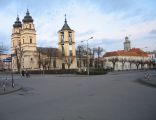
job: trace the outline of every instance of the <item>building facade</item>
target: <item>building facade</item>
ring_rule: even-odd
[[[110,52],[106,52],[104,56],[103,57],[103,61],[105,61],[104,64],[105,68],[110,68],[116,70],[122,70],[139,69],[144,69],[151,68],[153,67],[151,59],[148,55],[148,54],[141,50],[142,49],[137,48],[133,48],[131,49],[130,41],[127,36],[126,38],[125,36],[124,49],[125,50],[121,50]]]
[[[12,67],[14,71],[21,71],[23,69],[38,69],[38,65],[37,63],[38,61],[37,56],[36,39],[36,32],[35,27],[33,23],[33,19],[30,15],[29,11],[27,10],[26,14],[23,19],[22,22],[20,21],[18,15],[14,24],[13,25],[12,33],[11,38],[11,52],[15,57],[12,58]]]
[[[111,68],[115,70],[122,70],[139,69],[145,69],[149,68],[148,64],[149,64],[150,59],[147,54],[138,48],[133,48],[128,51],[120,50],[111,52],[107,52],[103,57],[103,58],[105,61],[105,67],[107,68]]]

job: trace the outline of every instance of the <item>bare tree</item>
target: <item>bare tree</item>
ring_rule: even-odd
[[[52,48],[48,48],[47,51],[47,64],[48,70],[50,70],[52,58],[52,56],[54,52],[53,53],[54,49]]]
[[[132,59],[128,59],[127,62],[129,62],[130,67],[130,71],[132,69],[132,65],[134,62],[134,60]]]
[[[126,61],[127,63],[127,59],[126,58],[122,58],[118,60],[122,63],[122,70],[124,70],[124,66]]]
[[[140,63],[141,64],[140,60],[135,60],[134,63],[136,66],[138,71],[139,67]]]
[[[116,61],[117,63],[119,60],[117,57],[113,58],[115,57],[108,59],[111,63],[112,61],[113,67],[113,71],[115,68]]]
[[[57,64],[56,63],[57,59],[61,59],[62,57],[62,53],[59,49],[55,49],[53,52],[53,64],[54,70],[56,68]]]
[[[42,63],[41,56],[42,52],[42,48],[37,48],[38,54],[38,67],[41,68]]]
[[[21,48],[21,43],[19,42],[18,46],[15,47],[15,51],[16,59],[16,63],[18,71],[19,73],[21,71],[22,61],[22,57],[24,52],[22,46]]]
[[[77,53],[78,59],[79,57],[78,62],[78,67],[81,68],[82,66],[82,58],[84,53],[83,53],[85,48],[84,47],[83,45],[79,45],[78,47],[77,45],[77,51],[78,49]]]
[[[100,56],[104,50],[103,48],[100,47],[94,48],[93,49],[94,52],[92,53],[97,53],[98,58],[97,61],[97,66],[99,69],[99,60]]]

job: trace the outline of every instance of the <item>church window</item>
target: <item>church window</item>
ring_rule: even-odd
[[[69,33],[69,43],[71,46],[72,42],[72,33]]]
[[[30,43],[32,43],[32,38],[30,38]]]
[[[23,42],[24,44],[24,40],[23,38]]]
[[[29,24],[29,28],[31,29],[31,24]]]
[[[32,61],[33,61],[33,58],[29,59]]]
[[[14,46],[14,40],[13,42],[13,48]]]
[[[62,34],[61,37],[61,43],[64,44],[64,34]]]

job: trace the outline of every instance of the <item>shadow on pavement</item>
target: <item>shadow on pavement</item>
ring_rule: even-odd
[[[156,84],[150,83],[150,79],[148,82],[148,80],[144,80],[140,78],[141,79],[137,79],[135,82],[139,83],[148,87],[155,88],[156,88]]]

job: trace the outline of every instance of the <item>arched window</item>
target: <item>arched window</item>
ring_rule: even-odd
[[[32,43],[32,38],[30,38],[30,43]]]
[[[29,28],[31,29],[31,24],[29,24]]]

